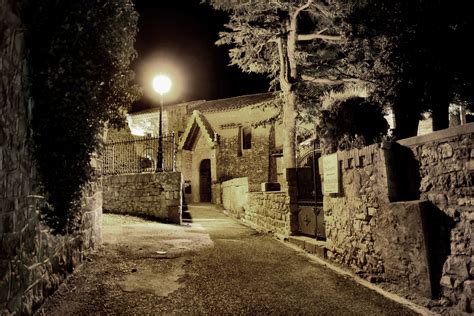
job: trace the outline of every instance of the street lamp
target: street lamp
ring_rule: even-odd
[[[159,123],[158,146],[156,172],[163,172],[163,153],[162,126],[163,104],[163,95],[169,91],[171,87],[172,83],[170,79],[166,76],[161,74],[154,77],[152,83],[153,88],[160,96],[160,102]]]

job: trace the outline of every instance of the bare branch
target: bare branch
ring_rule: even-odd
[[[297,38],[298,41],[307,41],[319,39],[329,41],[340,41],[342,40],[342,36],[338,35],[325,35],[320,33],[322,32],[316,32],[318,33],[310,34],[299,34]]]
[[[334,18],[334,14],[328,10],[322,5],[320,4],[316,4],[315,2],[314,6],[323,16],[327,18],[332,19]]]
[[[373,84],[376,84],[377,82],[373,80],[359,78],[359,77],[352,75],[349,74],[341,70],[341,69],[337,67],[333,69],[341,76],[344,76],[346,80],[347,79],[356,79],[362,81],[360,82],[365,82]],[[379,79],[381,78],[376,78]]]
[[[293,12],[292,20],[296,20],[299,14],[303,11],[307,9],[313,2],[313,0],[308,0],[304,5],[296,9],[294,13]]]
[[[317,32],[317,34],[322,34],[328,30],[328,28],[325,28]]]
[[[288,61],[285,56],[284,54],[284,50],[282,38],[279,38],[277,42],[278,44],[278,48],[280,63],[280,75],[279,73],[280,79],[280,85],[282,90],[285,91],[289,90],[288,73],[287,67],[288,65]]]

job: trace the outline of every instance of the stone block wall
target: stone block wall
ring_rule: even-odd
[[[410,169],[406,152],[393,144],[387,143],[371,145],[360,149],[336,152],[340,169],[340,193],[325,195],[323,205],[328,250],[327,255],[329,259],[349,266],[358,274],[372,281],[383,280],[398,284],[411,291],[430,298],[435,291],[432,281],[431,263],[429,259],[432,247],[428,247],[429,238],[426,226],[432,218],[426,213],[432,210],[420,200],[393,202],[407,196],[417,197],[415,193],[410,195],[409,185],[401,185],[400,182],[408,181],[404,174],[411,175],[412,169]],[[440,244],[433,240],[433,244]],[[403,157],[403,163],[399,163]]]
[[[430,201],[449,218],[455,223],[451,233],[449,255],[443,266],[441,281],[442,293],[460,312],[473,312],[474,270],[474,189],[473,185],[474,173],[474,122],[429,134],[399,141],[399,143],[410,148],[419,164],[420,178],[420,194],[421,199]]]
[[[430,298],[437,295],[438,291],[438,287],[433,283],[435,271],[438,270],[436,265],[431,264],[430,259],[430,255],[435,253],[431,245],[440,246],[440,242],[435,238],[431,238],[428,227],[426,227],[428,223],[435,223],[432,219],[437,215],[430,202],[424,201],[416,200],[414,201],[395,202],[388,204],[388,208],[383,210],[381,214],[377,218],[377,223],[375,228],[374,241],[375,248],[381,255],[383,262],[384,279],[389,282],[398,284],[411,291],[425,297]]]
[[[383,275],[384,270],[382,256],[380,250],[376,248],[374,241],[377,218],[388,201],[386,168],[383,150],[376,144],[357,150],[337,152],[340,168],[340,193],[323,196],[325,225],[328,247],[327,257],[339,263],[350,265],[356,272],[376,277]]]
[[[184,150],[179,150],[177,156],[177,170],[182,172],[184,181],[189,186],[191,186],[192,174],[193,169],[192,168],[192,154],[190,151]],[[187,201],[190,201],[191,195],[191,193],[186,193],[186,190],[185,190]],[[192,189],[193,188],[188,188],[188,190]]]
[[[167,115],[167,132],[169,133],[173,132],[182,133],[186,130],[187,122],[189,117],[188,112],[188,106],[178,106],[176,107],[168,107],[165,111]]]
[[[83,194],[82,203],[82,221],[80,229],[72,234],[64,235],[52,235],[50,229],[42,223],[39,218],[40,209],[44,206],[45,201],[42,196],[34,195],[15,198],[15,203],[9,207],[10,212],[3,212],[7,209],[4,204],[0,214],[0,249],[2,249],[0,256],[0,311],[7,314],[12,313],[30,314],[43,303],[45,299],[55,291],[64,280],[86,257],[91,252],[98,249],[102,241],[101,235],[102,217],[102,202],[101,181],[89,183]]]
[[[248,178],[238,178],[226,181],[221,184],[222,200],[223,207],[234,215],[238,218],[242,218],[244,216],[245,210],[248,204]]]
[[[154,218],[166,222],[181,224],[182,216],[182,198],[183,178],[181,172],[164,172],[160,173],[153,173],[131,174],[108,176],[104,178],[104,187],[103,208],[105,212],[146,216]]]
[[[249,187],[249,192],[260,191],[260,183],[268,182],[269,158],[269,143],[268,136],[252,135],[252,148],[248,150],[242,150],[242,155],[238,157],[238,149],[240,145],[240,141],[238,137],[222,137],[220,141],[221,143],[219,147],[218,156],[219,165],[217,167],[217,178],[219,182],[235,178],[248,177]]]
[[[414,193],[408,182],[417,183],[417,178],[410,159],[416,162],[413,157],[407,156],[406,148],[401,148],[395,144],[386,143],[372,145],[359,149],[337,152],[340,169],[340,193],[325,195],[323,205],[328,248],[327,255],[329,259],[350,266],[354,271],[370,280],[383,280],[398,284],[411,291],[427,297],[437,295],[439,281],[437,260],[443,256],[439,248],[443,247],[442,232],[432,232],[447,227],[432,204],[418,199],[419,195]],[[404,197],[411,197],[412,200],[399,200]]]
[[[376,144],[366,147],[337,153],[340,167],[340,194],[324,195],[324,206],[328,251],[328,258],[350,266],[357,272],[373,280],[384,279],[404,286],[414,292],[427,296],[440,294],[441,298],[453,306],[455,313],[472,312],[473,264],[474,191],[472,184],[474,169],[474,123],[402,140],[395,144]],[[403,163],[398,162],[403,158]]]
[[[258,228],[287,236],[291,233],[290,216],[290,200],[287,192],[250,192],[248,195],[248,204],[245,210],[244,221],[245,221]]]
[[[253,192],[249,192],[249,187],[248,178],[238,178],[223,182],[221,185],[222,206],[234,216],[259,229],[287,236],[291,233],[290,218],[290,198],[287,191]]]
[[[221,184],[219,183],[212,183],[211,186],[211,193],[212,197],[211,198],[211,202],[214,204],[221,205],[223,204],[222,197],[222,193]]]
[[[49,229],[40,222],[39,211],[45,202],[42,196],[38,195],[36,170],[31,158],[28,136],[31,132],[29,128],[33,102],[28,98],[27,65],[25,54],[24,30],[14,1],[0,0],[0,185],[0,314],[31,314],[59,285],[70,272],[83,260],[87,253],[97,248],[101,241],[101,227],[102,201],[101,182],[99,178],[84,188],[82,203],[82,227],[72,235],[59,236],[52,235]]]

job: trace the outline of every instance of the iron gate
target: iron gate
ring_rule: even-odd
[[[298,201],[298,223],[299,231],[301,234],[322,239],[326,239],[324,220],[322,188],[318,165],[318,159],[321,155],[320,150],[315,148],[310,152],[308,153],[300,159],[297,171]]]

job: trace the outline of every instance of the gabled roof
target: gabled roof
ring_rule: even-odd
[[[165,104],[163,108],[164,112],[170,109],[181,107],[191,108],[191,109],[200,104],[206,102],[205,100],[194,100],[196,101],[192,101],[176,104]],[[160,110],[160,109],[159,105],[158,105],[151,108],[139,111],[131,112],[128,113],[128,115],[135,116],[145,116],[149,115],[153,116],[158,114]]]
[[[275,93],[261,93],[259,94],[255,94],[215,100],[202,102],[195,105],[193,108],[194,109],[204,113],[225,111],[234,110],[257,104],[263,102],[268,101],[275,98]]]
[[[164,106],[164,111],[170,110],[175,108],[186,107],[187,111],[197,110],[203,113],[218,112],[237,110],[249,106],[275,99],[277,94],[269,92],[270,93],[263,93],[247,95],[209,101],[201,100],[192,101],[183,103]],[[157,105],[156,107],[136,112],[128,113],[132,116],[153,116],[160,111]]]
[[[186,129],[184,133],[181,138],[180,145],[180,149],[191,150],[194,146],[194,145],[198,138],[199,131],[202,131],[202,135],[213,148],[216,142],[216,133],[208,121],[202,113],[197,110],[193,110],[193,114],[188,122]]]

